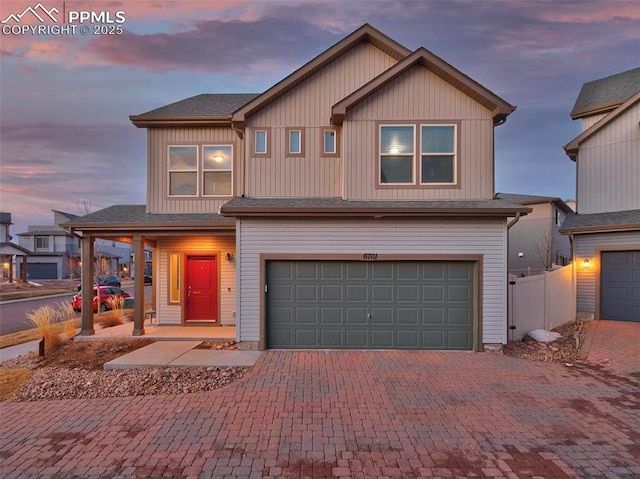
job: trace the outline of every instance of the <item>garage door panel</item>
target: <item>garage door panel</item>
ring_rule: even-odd
[[[600,318],[606,320],[631,321],[640,321],[640,264],[640,251],[603,251],[601,255],[600,288]]]
[[[354,261],[276,261],[267,263],[267,346],[278,348],[429,349],[472,349],[474,298],[473,283],[474,267],[472,262],[418,261],[358,262]]]

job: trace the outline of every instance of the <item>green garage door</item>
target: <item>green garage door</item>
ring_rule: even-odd
[[[431,261],[427,262],[403,261],[366,262],[350,261],[269,261],[267,265],[267,344],[268,348],[387,349],[444,349],[467,350],[473,349],[474,296],[473,291],[474,264],[470,262]]]
[[[600,288],[601,292],[600,301],[600,318],[606,320],[631,321],[640,322],[640,251],[613,251],[601,253],[601,277]]]

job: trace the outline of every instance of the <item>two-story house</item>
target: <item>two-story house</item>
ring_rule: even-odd
[[[12,282],[16,276],[16,258],[22,259],[17,263],[22,265],[22,270],[26,272],[26,262],[27,256],[31,253],[26,249],[12,242],[13,237],[10,233],[10,228],[12,224],[12,216],[10,212],[0,212],[0,261],[2,278],[6,278],[8,282]],[[26,275],[22,275],[21,279],[26,282]]]
[[[640,67],[584,84],[571,113],[572,119],[582,119],[582,132],[564,147],[570,159],[576,162],[577,214],[568,216],[561,229],[573,241],[577,283],[577,317],[640,322]]]
[[[551,270],[555,266],[564,266],[569,264],[571,260],[571,246],[568,237],[560,234],[559,230],[567,215],[573,212],[572,208],[560,198],[544,196],[504,193],[498,193],[497,197],[514,203],[518,203],[531,208],[532,212],[521,218],[509,228],[508,241],[508,269],[510,274],[521,276],[527,276]]]
[[[131,117],[133,124],[148,131],[147,205],[117,205],[75,220],[66,226],[83,233],[83,250],[89,255],[93,237],[128,237],[137,256],[145,244],[153,247],[154,300],[159,325],[219,324],[236,326],[236,338],[246,348],[361,348],[482,350],[506,344],[507,218],[528,213],[531,209],[494,197],[494,130],[516,108],[423,47],[413,52],[366,24],[261,94],[204,94]],[[141,280],[135,279],[134,335],[144,334]],[[93,334],[92,316],[83,315],[82,334]]]
[[[59,279],[77,276],[80,270],[80,247],[78,238],[68,232],[60,225],[74,219],[76,215],[53,210],[53,225],[29,225],[26,232],[18,233],[19,242],[20,246],[30,251],[26,265],[21,265],[20,274],[25,274],[22,270],[26,266],[26,274],[29,279]]]

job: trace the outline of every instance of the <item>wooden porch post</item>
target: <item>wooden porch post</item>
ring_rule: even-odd
[[[27,268],[28,261],[27,260],[27,255],[23,255],[25,256],[22,256],[22,265],[21,278],[24,284],[26,284],[28,279]]]
[[[134,323],[133,336],[141,336],[145,334],[144,327],[144,254],[144,238],[139,234],[133,234],[133,246],[135,262],[134,279]]]
[[[82,322],[80,335],[86,336],[95,335],[93,315],[93,288],[94,266],[94,238],[91,236],[81,238],[81,257],[82,261],[81,276],[82,304]]]

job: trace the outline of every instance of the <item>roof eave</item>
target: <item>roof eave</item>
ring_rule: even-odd
[[[611,225],[593,226],[578,227],[568,228],[560,228],[559,231],[562,234],[575,234],[598,233],[610,232],[633,231],[640,231],[640,223],[636,224]]]
[[[202,127],[213,126],[231,126],[231,115],[164,115],[160,116],[130,115],[130,120],[137,128],[144,128],[170,126]]]
[[[235,223],[215,223],[202,221],[204,222],[166,223],[122,223],[118,224],[114,223],[68,223],[63,226],[71,231],[102,231],[108,228],[111,231],[116,231],[120,232],[129,231],[171,231],[208,230],[235,229]]]
[[[330,207],[253,207],[249,206],[243,207],[223,207],[221,209],[221,215],[227,217],[271,217],[275,216],[286,217],[408,217],[493,217],[509,217],[518,214],[525,215],[531,212],[532,208],[403,208],[385,207],[363,208],[351,207],[347,208],[341,207],[334,208]]]

